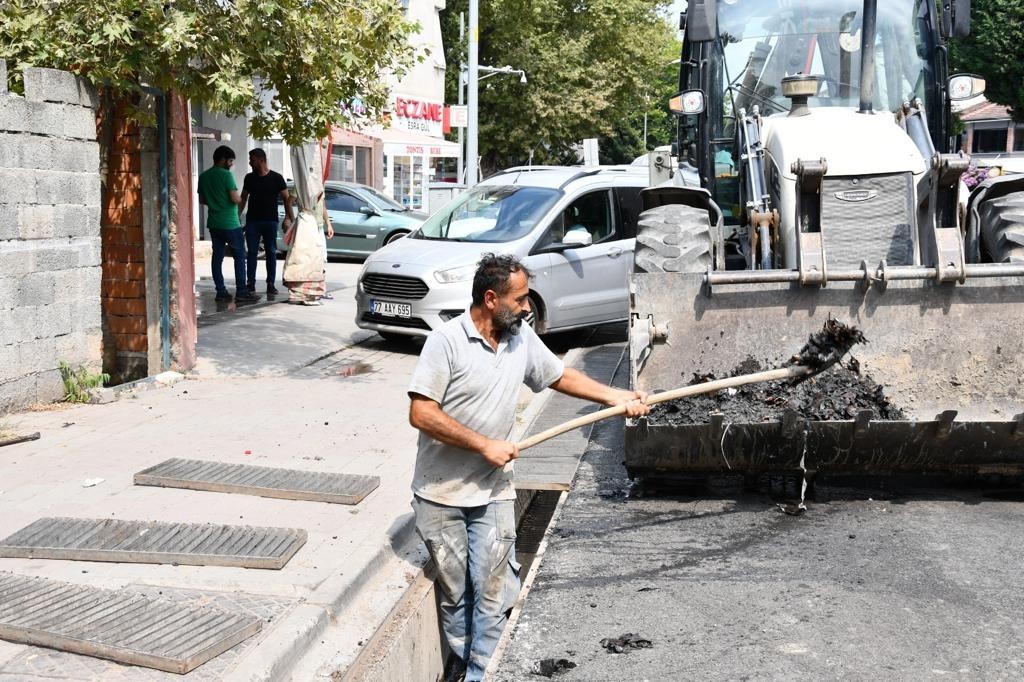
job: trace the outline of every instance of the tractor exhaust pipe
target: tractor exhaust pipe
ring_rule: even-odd
[[[873,113],[872,107],[875,79],[875,52],[876,32],[877,0],[864,0],[863,8],[861,48],[860,101],[859,113]]]

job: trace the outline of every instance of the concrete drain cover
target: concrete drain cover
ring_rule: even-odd
[[[263,622],[257,617],[229,612],[206,606],[189,606],[124,591],[95,588],[41,578],[29,577],[0,572],[0,639],[112,660],[125,664],[143,666],[174,673],[185,674],[260,631]]]
[[[285,499],[315,501],[345,504],[357,504],[381,484],[379,477],[325,472],[305,471],[248,465],[173,458],[135,474],[134,481],[135,485],[147,485],[217,492],[238,493]]]
[[[209,565],[252,568],[281,569],[307,540],[307,532],[301,529],[273,528],[204,524],[148,522],[111,519],[81,519],[46,517],[38,520],[0,541],[0,557],[102,561],[110,562]]]

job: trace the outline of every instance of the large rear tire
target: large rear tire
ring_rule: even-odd
[[[983,202],[979,209],[982,244],[991,261],[996,263],[1009,262],[1024,262],[1024,191],[1017,191]]]
[[[712,244],[708,210],[681,204],[670,204],[653,208],[643,212],[638,219],[638,231],[634,253],[634,271],[640,273],[657,273],[661,272],[682,273],[705,272],[712,262]]]

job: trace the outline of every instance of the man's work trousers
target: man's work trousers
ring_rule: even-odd
[[[501,500],[477,507],[452,507],[437,504],[417,497],[413,501],[417,530],[436,565],[443,630],[448,646],[466,665],[466,682],[482,680],[489,660],[497,644],[520,589],[519,566],[515,558],[515,533],[514,500]]]

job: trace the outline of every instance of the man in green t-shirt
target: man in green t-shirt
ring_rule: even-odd
[[[246,286],[246,248],[244,234],[239,221],[238,207],[242,202],[234,176],[231,171],[235,158],[235,152],[230,148],[221,144],[213,153],[213,167],[201,173],[198,179],[198,191],[200,203],[207,206],[207,227],[211,235],[212,249],[212,274],[216,289],[216,301],[232,300],[226,288],[222,272],[222,264],[226,246],[231,245],[234,264],[236,292],[234,301],[247,302],[259,300],[259,296],[249,292]]]

